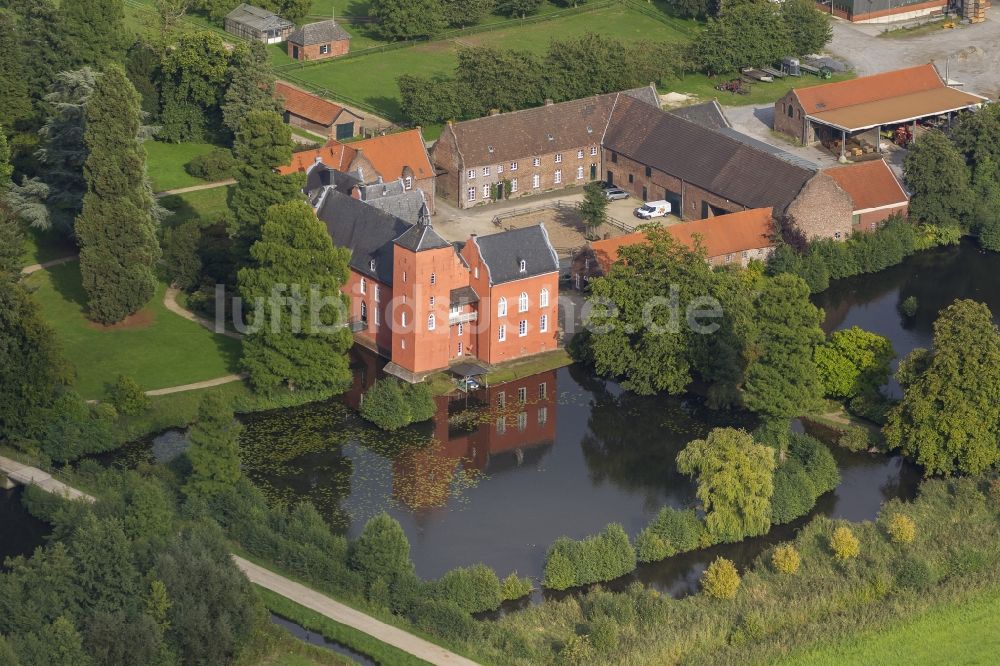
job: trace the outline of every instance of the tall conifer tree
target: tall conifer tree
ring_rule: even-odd
[[[76,67],[86,65],[102,67],[110,62],[120,62],[129,43],[129,33],[124,24],[124,0],[73,0],[61,2],[60,7],[67,37],[74,61],[66,64]]]
[[[100,78],[85,108],[86,121],[85,142],[90,152],[84,167],[87,188],[82,212],[75,222],[76,233],[81,246],[80,262],[83,284],[88,296],[88,317],[101,323],[114,323],[135,312],[148,302],[155,290],[156,282],[153,268],[160,255],[153,212],[154,202],[146,181],[146,155],[138,137],[141,125],[140,98],[120,65],[111,65]]]

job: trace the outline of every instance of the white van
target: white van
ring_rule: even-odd
[[[646,220],[665,216],[671,212],[671,206],[669,202],[664,200],[647,202],[635,210],[634,214],[638,217]]]

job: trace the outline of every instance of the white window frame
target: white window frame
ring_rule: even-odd
[[[549,292],[547,288],[542,288],[539,294],[539,307],[548,307],[550,303]]]
[[[479,279],[479,268],[477,264],[474,269],[474,277],[475,279]]]
[[[408,190],[412,189],[412,177],[407,175],[404,179],[404,190]]]
[[[540,318],[540,326],[539,330],[543,333],[546,333],[548,329],[548,314],[543,314]]]
[[[365,301],[361,301],[360,306],[360,317],[362,321],[367,322],[367,304]]]
[[[527,320],[520,320],[519,322],[518,333],[519,337],[525,337],[527,334]]]
[[[457,326],[457,335],[462,336],[464,333],[464,323],[460,322],[459,322]]]
[[[519,296],[518,305],[518,310],[520,314],[527,311],[529,307],[529,301],[527,292],[521,292]],[[523,260],[522,263],[523,266]]]
[[[380,317],[380,310],[377,306],[372,309],[373,313],[373,319],[375,327],[379,327],[381,322]]]
[[[583,159],[584,157],[584,153],[583,149],[579,149],[577,153],[577,158],[579,159]]]
[[[497,317],[506,317],[508,309],[507,306],[507,301],[505,297],[501,297],[498,301],[497,312]]]
[[[320,46],[320,54],[326,55],[325,54],[330,54],[330,45],[328,44],[324,44]]]
[[[522,260],[519,261],[519,272],[522,273],[526,273],[526,261],[522,259]]]
[[[376,303],[380,302],[380,285],[376,284],[374,286],[374,299]]]
[[[366,278],[362,277],[360,279],[359,286],[361,295],[362,294],[366,294],[367,292],[367,282]]]
[[[510,163],[510,170],[515,172],[518,168],[518,164],[515,160]]]
[[[520,432],[526,431],[527,423],[527,412],[521,411],[517,416],[517,427]]]
[[[506,417],[500,415],[496,422],[496,430],[497,434],[504,434],[506,429]]]
[[[376,260],[374,259],[370,259],[370,264],[369,262],[370,270],[372,270],[372,271],[376,270]]]
[[[562,162],[562,154],[560,153],[556,153],[555,156],[555,160],[554,160],[557,164]]]
[[[476,196],[477,194],[475,186],[467,188],[467,201],[476,201]]]
[[[460,356],[459,357],[463,355],[463,341],[459,340],[457,344],[457,356]]]
[[[532,162],[533,166],[537,167],[540,166],[540,157],[534,157]]]
[[[598,152],[597,146],[592,146],[590,150],[590,154],[591,156],[595,156],[599,153]]]
[[[482,198],[487,200],[491,198],[492,193],[491,184],[487,183],[483,185],[483,189]]]
[[[557,184],[561,184],[562,182],[562,171],[557,169],[554,173],[554,183]]]
[[[547,422],[547,406],[542,406],[538,407],[537,419],[539,425],[545,425]]]
[[[406,321],[406,314],[405,312],[401,312],[401,328],[405,328],[407,324]]]
[[[584,175],[585,171],[583,166],[578,166],[577,169],[577,173],[576,177],[578,180],[583,179],[584,179]]]
[[[513,178],[510,182],[511,182],[511,193],[517,192],[518,190],[518,180],[517,178]]]
[[[538,398],[541,400],[547,400],[547,382],[541,382],[538,386]]]
[[[524,405],[527,401],[527,391],[526,387],[518,387],[518,402]]]
[[[436,317],[434,313],[429,313],[427,321],[427,327],[430,332],[436,329]]]
[[[540,175],[535,173],[532,177],[532,185],[533,189],[537,189],[540,188]]]
[[[485,177],[491,176],[490,175],[491,170],[489,166],[485,166],[483,167],[482,168],[482,175]]]
[[[506,339],[506,325],[500,324],[498,328],[498,341],[503,343]]]
[[[498,174],[502,174],[504,170],[504,167],[502,163],[496,166],[496,173]]]
[[[436,302],[436,297],[434,296],[430,296],[429,301],[429,303],[430,307],[434,307]]]
[[[468,170],[467,171],[467,179],[475,179],[476,177],[476,170],[474,169],[470,169]]]
[[[430,275],[430,284],[435,286],[436,282],[436,274],[437,273],[433,272]]]

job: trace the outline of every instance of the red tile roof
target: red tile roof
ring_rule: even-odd
[[[695,245],[695,235],[699,237],[709,259],[743,251],[773,246],[771,236],[773,231],[772,208],[758,208],[696,221],[669,225],[665,229],[681,244],[693,249]],[[591,249],[605,273],[617,259],[619,248],[644,242],[646,237],[642,231],[591,243]]]
[[[795,89],[795,93],[805,113],[812,114],[946,87],[933,64],[927,64],[839,82]]]
[[[852,197],[854,211],[867,210],[908,203],[908,197],[895,175],[884,160],[870,160],[847,165],[828,168],[825,172],[846,192]]]
[[[336,119],[344,109],[341,106],[280,81],[275,84],[275,98],[284,97],[284,108],[288,112],[319,124],[328,126],[333,124]]]
[[[326,166],[342,171],[347,171],[355,157],[360,152],[369,161],[377,172],[386,180],[393,180],[402,176],[405,167],[412,169],[414,178],[418,180],[433,177],[434,173],[424,143],[421,131],[417,129],[405,131],[344,144],[331,140],[323,148],[294,154],[291,165],[278,168],[279,173],[286,174],[306,170],[320,158]]]

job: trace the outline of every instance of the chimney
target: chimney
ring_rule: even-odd
[[[500,113],[499,109],[495,108],[491,108],[489,114],[491,116],[495,116],[500,114]]]
[[[360,189],[357,185],[352,188],[351,194],[351,198],[358,200],[362,199],[361,198],[361,194]]]
[[[545,106],[550,106],[554,104],[553,100],[550,98],[546,98],[544,102]]]

